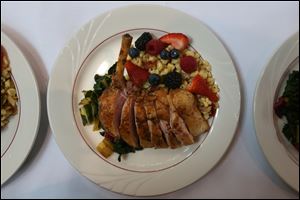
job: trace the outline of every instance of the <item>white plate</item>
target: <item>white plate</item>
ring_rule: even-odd
[[[144,196],[157,195],[174,191],[191,184],[203,176],[214,167],[224,154],[232,141],[239,118],[240,110],[240,91],[238,77],[232,61],[223,45],[209,29],[196,19],[178,11],[164,7],[148,5],[138,5],[117,9],[104,14],[92,20],[82,27],[78,33],[69,41],[58,57],[51,75],[48,90],[47,102],[49,118],[57,143],[68,160],[79,172],[100,186],[115,192],[130,195]],[[220,88],[220,107],[213,122],[212,128],[202,144],[199,142],[193,145],[174,150],[161,150],[147,149],[131,155],[120,163],[116,160],[116,156],[106,159],[102,158],[95,149],[97,144],[101,139],[100,135],[92,132],[90,127],[83,127],[78,110],[78,103],[82,95],[81,90],[92,88],[94,73],[104,74],[112,64],[116,61],[120,47],[122,33],[129,33],[136,39],[143,31],[148,31],[158,36],[166,32],[182,32],[192,38],[192,46],[204,56],[213,66],[213,74]]]
[[[254,114],[254,122],[256,130],[256,134],[261,147],[268,161],[280,177],[295,190],[299,192],[299,164],[298,166],[299,153],[294,150],[284,139],[281,133],[282,123],[280,123],[274,113],[273,108],[274,102],[283,89],[285,84],[284,83],[290,71],[295,69],[299,70],[299,33],[296,33],[287,40],[276,52],[271,59],[262,73],[261,77],[257,85],[254,100],[253,110]]]
[[[20,50],[2,31],[1,33],[1,43],[7,51],[10,60],[10,64],[12,69],[12,73],[19,99],[18,104],[18,114],[10,118],[10,121],[7,127],[1,130],[1,185],[14,174],[26,159],[34,143],[38,128],[40,116],[40,101],[38,89],[33,72],[30,66]]]

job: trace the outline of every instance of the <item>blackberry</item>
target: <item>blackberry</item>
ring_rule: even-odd
[[[148,32],[144,32],[135,42],[135,47],[140,50],[142,51],[145,50],[146,44],[152,39],[152,35]]]
[[[175,89],[180,87],[182,83],[182,78],[181,74],[175,71],[171,72],[165,75],[164,80],[164,84],[165,84],[167,88],[171,89]]]

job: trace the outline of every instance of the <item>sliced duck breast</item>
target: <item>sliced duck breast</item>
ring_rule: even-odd
[[[170,147],[170,148],[174,149],[179,147],[181,146],[181,142],[178,141],[175,135],[174,131],[171,127],[168,121],[162,120],[160,120],[159,123],[161,130],[163,133],[167,143]]]
[[[177,139],[169,123],[170,121],[170,111],[169,104],[167,98],[167,90],[160,88],[162,89],[157,90],[152,94],[156,96],[155,105],[155,107],[161,130],[163,133],[167,143],[172,149],[176,148],[182,145],[181,144]]]
[[[178,141],[179,141],[184,145],[189,145],[194,143],[194,139],[187,128],[184,121],[183,120],[179,115],[176,110],[172,102],[170,95],[167,95],[168,103],[169,101],[170,111],[170,125],[175,134],[176,137]]]
[[[139,97],[141,98],[137,98],[134,107],[135,122],[137,134],[139,138],[139,140],[141,147],[145,148],[149,148],[154,146],[153,145],[151,142],[151,138],[150,131],[148,125],[146,113],[144,106],[143,99],[143,97]]]
[[[196,98],[193,94],[186,90],[182,89],[177,89],[175,90],[171,90],[169,93],[172,100],[172,102],[177,112],[184,121],[190,133],[195,137],[207,131],[209,128],[208,122],[204,119],[202,115],[197,106]]]
[[[157,117],[154,103],[155,97],[156,96],[150,95],[146,95],[144,99],[144,107],[146,112],[147,120],[150,132],[151,138],[151,142],[155,148],[167,148],[168,146],[168,145],[165,140],[162,132],[160,128],[159,121]]]
[[[119,132],[121,137],[126,143],[132,147],[136,148],[139,147],[139,143],[134,120],[135,120],[134,113],[135,96],[129,96],[125,102],[123,106],[121,117],[121,122],[119,128]]]
[[[112,77],[112,83],[110,87],[105,90],[99,98],[99,119],[105,131],[109,133],[113,137],[118,139],[120,137],[119,130],[120,121],[123,105],[126,99],[125,93],[127,94],[124,75],[124,64],[126,60],[130,46],[131,46],[132,38],[129,34],[124,34],[122,37],[121,48],[119,54],[116,70],[116,72]]]
[[[119,138],[119,128],[121,116],[122,109],[123,105],[126,100],[126,96],[124,94],[121,90],[110,87],[105,90],[102,94],[99,99],[99,118],[104,129],[106,131],[115,138]]]

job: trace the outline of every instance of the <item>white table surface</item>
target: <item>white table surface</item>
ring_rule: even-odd
[[[272,54],[288,37],[299,30],[299,2],[154,2],[154,4],[160,4],[181,10],[199,19],[210,27],[224,43],[233,58],[240,76],[243,98],[241,121],[236,133],[236,137],[227,153],[218,165],[204,177],[195,183],[179,191],[159,197],[163,198],[298,198],[298,194],[286,185],[272,169],[264,157],[256,140],[252,117],[252,101],[256,82],[261,71]],[[61,3],[41,2],[1,2],[1,30],[11,37],[24,53],[35,71],[40,87],[42,99],[42,112],[41,125],[36,143],[27,160],[16,174],[6,183],[1,188],[1,198],[129,198],[124,196],[110,192],[95,185],[77,172],[66,160],[56,144],[48,122],[46,111],[46,91],[48,79],[54,62],[60,50],[73,34],[85,23],[94,17],[108,10],[137,2],[65,2]]]

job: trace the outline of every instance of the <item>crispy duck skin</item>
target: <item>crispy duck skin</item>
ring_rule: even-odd
[[[154,104],[155,96],[149,94],[145,96],[144,101],[144,107],[146,112],[147,120],[150,132],[151,137],[151,141],[155,148],[167,148],[168,146],[168,145],[165,140],[162,132],[159,125],[159,120],[158,120]]]
[[[171,149],[173,149],[177,148],[181,146],[181,142],[178,141],[175,135],[175,133],[173,129],[171,127],[168,121],[160,120],[159,123],[161,129],[165,137],[167,143]]]
[[[170,125],[170,117],[169,104],[167,98],[167,90],[162,88],[160,89],[155,91],[153,94],[156,96],[155,105],[157,116],[158,120],[159,118],[159,123],[161,130],[163,133],[167,143],[172,149],[179,147],[181,144],[176,138],[175,134]]]
[[[123,74],[124,72],[124,64],[126,60],[130,46],[131,46],[132,38],[129,34],[124,34],[122,38],[121,48],[117,64],[116,73],[112,78],[112,83],[110,87],[105,90],[99,98],[99,119],[105,131],[109,132],[112,136],[118,139],[120,137],[118,127],[119,129],[122,108],[126,98],[125,94],[126,94],[125,82]]]
[[[183,119],[180,117],[175,108],[172,102],[172,100],[169,94],[168,93],[167,97],[170,107],[170,123],[172,130],[173,130],[178,141],[180,141],[182,145],[189,145],[194,143],[194,139],[193,137],[188,130]]]
[[[139,147],[139,143],[135,125],[134,120],[134,111],[135,97],[133,96],[129,96],[123,106],[120,125],[119,130],[121,138],[129,145],[132,147],[136,148]]]
[[[147,118],[143,102],[143,97],[138,97],[136,100],[134,107],[135,121],[136,126],[137,134],[138,135],[141,147],[145,148],[149,148],[153,147],[153,144],[151,142],[151,137],[148,125]]]
[[[175,90],[171,90],[169,93],[172,100],[172,102],[177,112],[184,121],[190,133],[195,137],[207,131],[209,128],[208,122],[204,119],[202,115],[197,106],[196,98],[193,94],[186,90],[181,89],[177,89]]]
[[[107,132],[114,137],[118,139],[119,137],[119,127],[121,115],[122,107],[126,100],[126,98],[122,91],[114,88],[107,88],[102,94],[99,99],[99,118],[104,129]]]

